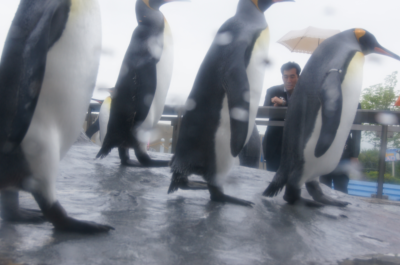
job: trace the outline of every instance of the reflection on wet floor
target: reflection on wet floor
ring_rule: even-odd
[[[120,166],[116,149],[104,160],[93,160],[99,147],[91,145],[73,146],[61,165],[57,186],[59,200],[70,215],[80,219],[91,220],[112,225],[117,229],[107,234],[88,236],[55,232],[49,223],[35,225],[0,223],[0,264],[172,264],[339,264],[379,264],[387,258],[395,260],[399,257],[382,254],[397,253],[400,248],[400,232],[398,228],[399,205],[384,205],[371,203],[323,187],[325,194],[353,203],[346,208],[326,207],[318,209],[287,205],[282,198],[282,194],[272,199],[263,198],[261,194],[273,176],[265,171],[239,167],[234,168],[225,187],[225,192],[254,202],[254,208],[210,202],[208,191],[179,191],[171,195],[166,194],[171,176],[169,168],[126,168]],[[21,194],[21,205],[27,208],[38,208],[29,194]],[[377,259],[377,263],[368,263],[361,257],[373,253],[383,253],[378,257],[370,257],[371,262]],[[169,154],[154,154],[160,159],[169,159]],[[193,176],[196,181],[201,179],[197,176]]]
[[[365,255],[364,257],[360,257],[352,260],[346,260],[339,262],[338,261],[338,265],[396,265],[400,264],[400,254],[395,254],[391,253],[384,255],[380,254],[372,255]]]

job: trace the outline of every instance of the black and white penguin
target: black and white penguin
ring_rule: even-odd
[[[19,6],[9,31],[1,59],[0,72],[0,189],[11,188],[21,189],[32,193],[44,216],[58,230],[87,233],[102,232],[109,231],[113,227],[74,219],[68,216],[56,197],[55,184],[59,163],[80,133],[96,79],[101,51],[101,29],[100,12],[97,0],[44,0],[40,1],[22,0]],[[17,192],[8,190],[2,193],[2,216],[11,220],[22,221],[33,218],[33,212],[19,210]]]
[[[315,179],[321,175],[330,173],[338,164],[355,117],[362,86],[364,55],[372,53],[384,54],[398,60],[400,57],[382,47],[371,33],[362,29],[350,29],[325,40],[314,52],[305,67],[293,93],[286,117],[283,140],[282,159],[279,168],[272,181],[262,195],[270,197],[274,196],[286,185],[284,199],[291,204],[299,201],[311,206],[322,206],[323,204],[341,206],[345,206],[349,203],[334,200],[323,194],[319,184]],[[300,197],[301,187],[304,183],[314,201],[306,200]]]
[[[122,165],[132,166],[159,167],[168,166],[169,161],[152,160],[147,153],[146,148],[150,132],[157,124],[162,114],[172,75],[173,63],[173,45],[171,32],[167,22],[159,9],[164,4],[176,1],[186,1],[184,0],[136,0],[136,14],[138,25],[134,31],[119,74],[112,101],[107,131],[101,148],[97,156],[102,158],[108,155],[112,148],[118,147]],[[128,148],[133,148],[140,164],[129,159]]]
[[[183,117],[176,148],[176,152],[171,161],[172,178],[168,193],[175,192],[178,188],[185,189],[209,189],[212,201],[228,202],[241,205],[252,206],[251,202],[228,196],[223,193],[223,183],[233,164],[236,157],[248,141],[253,131],[263,83],[265,64],[267,56],[269,41],[269,31],[264,13],[273,3],[287,0],[240,0],[235,15],[224,23],[219,30],[199,70],[192,90],[186,102],[186,112]],[[207,181],[207,185],[197,182],[189,182],[187,177],[191,174],[199,174]]]

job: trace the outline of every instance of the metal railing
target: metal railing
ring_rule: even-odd
[[[371,131],[381,131],[380,142],[380,149],[378,175],[378,181],[377,198],[382,198],[384,175],[386,165],[385,160],[387,145],[387,132],[400,132],[400,128],[399,124],[400,118],[400,111],[389,111],[363,110],[359,109],[356,114],[355,123],[352,127],[352,130]],[[256,125],[277,126],[284,126],[284,121],[271,121],[265,119],[285,119],[287,110],[287,107],[259,107],[256,119]],[[163,121],[170,121],[173,128],[172,143],[172,148],[171,152],[174,154],[179,133],[183,112],[183,108],[174,108],[166,106],[163,114],[160,120]],[[88,124],[92,124],[92,117],[91,112],[96,109],[98,104],[91,104],[88,111],[87,120]],[[361,124],[363,123],[369,123],[367,124]]]

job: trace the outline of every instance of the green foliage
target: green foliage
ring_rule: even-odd
[[[373,181],[377,180],[379,164],[379,149],[371,149],[369,150],[365,150],[361,152],[358,158],[363,170],[364,175],[370,180]],[[400,161],[397,161],[394,163],[395,167],[395,176],[391,175],[392,171],[392,167],[393,163],[391,162],[386,162],[385,172],[384,176],[385,180],[385,183],[395,183],[400,184]]]
[[[364,171],[366,172],[370,171],[374,171],[378,170],[379,164],[379,150],[377,149],[370,149],[368,150],[362,151],[359,155],[358,159],[361,164]]]
[[[400,184],[400,179],[398,178],[393,177],[391,174],[387,173],[385,173],[384,176],[384,183],[399,184]],[[377,182],[378,178],[378,171],[369,171],[371,172],[366,172],[366,176],[368,180],[375,182]]]
[[[396,89],[397,82],[397,71],[396,71],[386,77],[383,83],[377,84],[363,90],[361,103],[362,109],[399,111],[400,108],[395,106],[394,105],[400,93],[400,91]],[[379,158],[379,149],[371,149],[360,152],[359,159],[365,175],[370,181],[377,181],[378,176]],[[392,163],[387,162],[384,177],[385,183],[393,183],[400,184],[400,162],[394,162],[395,170],[395,176],[391,176],[392,170]],[[369,131],[363,131],[362,136],[364,139],[368,139],[368,142],[373,143],[375,147],[379,147],[380,141],[380,137],[377,136],[375,132]],[[394,133],[393,136],[389,136],[388,141],[388,148],[400,148],[400,133]]]
[[[398,72],[396,71],[386,77],[383,83],[376,84],[364,89],[362,95],[361,106],[362,104],[362,109],[381,110],[399,110],[399,107],[394,106],[394,102],[395,103],[399,95],[399,91],[395,89],[397,82],[397,76]]]
[[[364,89],[362,95],[361,103],[362,109],[381,110],[399,111],[400,107],[393,106],[400,94],[400,90],[396,89],[397,82],[397,76],[398,72],[396,71],[384,78],[384,82],[369,87]],[[376,132],[368,131],[363,131],[362,134],[363,138],[366,138],[372,144],[377,147],[379,146],[380,142],[380,137],[376,136]],[[388,138],[388,148],[400,148],[400,133],[394,133],[392,137]]]

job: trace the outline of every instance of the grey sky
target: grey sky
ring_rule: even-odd
[[[376,36],[381,45],[395,53],[400,55],[400,38],[397,27],[400,23],[400,17],[398,13],[400,6],[400,0],[382,0],[378,1],[356,0],[296,0],[296,3],[281,3],[273,5],[265,14],[268,23],[270,27],[271,38],[269,51],[271,64],[266,71],[263,93],[263,98],[267,88],[281,83],[280,66],[287,61],[297,61],[303,68],[310,55],[292,53],[275,41],[291,30],[297,30],[310,26],[333,29],[345,30],[351,28],[360,27],[369,31]],[[213,39],[216,32],[223,22],[234,14],[238,0],[191,0],[191,3],[172,3],[164,5],[161,9],[170,25],[174,36],[175,50],[174,72],[172,81],[166,103],[182,104],[190,91],[199,66]],[[129,42],[133,30],[137,25],[135,15],[135,0],[99,0],[102,12],[103,28],[103,53],[96,87],[111,87],[115,84],[123,57]],[[400,69],[400,62],[387,57],[375,55],[368,55],[366,60],[364,72],[363,88],[383,81],[384,77],[391,73]],[[7,32],[19,1],[15,0],[0,0],[0,51],[2,49]],[[106,93],[94,93],[96,98],[106,97]],[[260,104],[264,103],[262,97]]]

